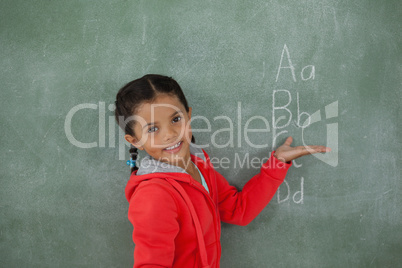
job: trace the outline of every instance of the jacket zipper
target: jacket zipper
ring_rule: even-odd
[[[194,186],[196,189],[200,190],[203,194],[209,196],[207,197],[210,208],[210,210],[212,206],[214,212],[214,216],[215,238],[218,243],[219,241],[218,248],[218,261],[220,258],[221,254],[220,237],[218,237],[218,235],[220,232],[220,217],[218,217],[217,213],[219,213],[219,212],[215,206],[211,196],[210,195],[202,185],[200,185],[200,183],[196,181],[188,174],[191,178],[190,181],[190,185]],[[218,266],[219,268],[219,264],[218,262]]]

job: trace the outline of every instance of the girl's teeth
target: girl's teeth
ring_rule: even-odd
[[[181,142],[177,143],[176,145],[166,148],[166,150],[171,150],[178,147],[181,143]]]

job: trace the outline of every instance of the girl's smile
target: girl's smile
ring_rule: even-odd
[[[176,144],[170,147],[163,149],[166,151],[170,153],[175,153],[179,151],[180,151],[182,143],[182,141],[181,141]]]
[[[158,160],[174,165],[185,168],[190,160],[190,154],[189,145],[192,136],[190,124],[191,114],[191,107],[188,113],[177,97],[165,94],[159,94],[152,103],[143,103],[135,112],[135,116],[134,131],[135,137],[128,135],[125,136],[126,140],[141,150],[145,150],[149,155]]]

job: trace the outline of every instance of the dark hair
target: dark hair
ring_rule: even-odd
[[[119,90],[116,97],[115,106],[116,106],[115,113],[115,117],[118,124],[123,129],[125,133],[134,136],[133,128],[134,126],[134,120],[130,120],[126,123],[126,119],[134,115],[139,106],[145,102],[153,102],[159,94],[167,94],[172,96],[176,96],[183,105],[188,113],[189,111],[189,107],[187,101],[181,88],[177,82],[173,78],[161,75],[149,74],[128,83]],[[129,150],[132,161],[137,159],[138,152],[137,148],[133,147]],[[135,171],[139,167],[133,166],[131,172]],[[194,137],[192,137],[192,142],[194,142]]]

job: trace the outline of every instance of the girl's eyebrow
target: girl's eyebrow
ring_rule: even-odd
[[[178,114],[182,114],[183,113],[179,110],[177,111],[176,111],[169,117],[173,117]],[[153,122],[151,122],[149,123],[145,125],[144,125],[143,129],[147,127],[148,126],[156,124]]]
[[[170,117],[174,117],[175,115],[183,113],[179,110],[177,110],[177,111],[173,113]]]

